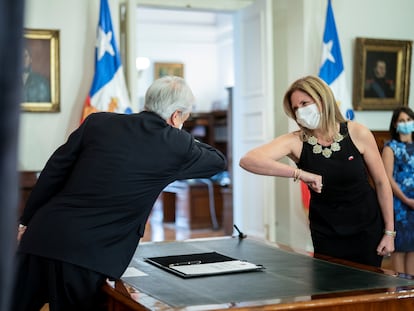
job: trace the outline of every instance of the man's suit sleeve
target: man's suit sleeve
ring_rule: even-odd
[[[70,173],[72,168],[78,157],[80,152],[83,132],[86,126],[87,120],[85,120],[81,126],[70,135],[66,143],[60,146],[52,155],[47,162],[40,175],[38,180],[29,197],[20,220],[21,224],[27,225],[37,209],[41,207],[49,201],[55,194],[61,190],[67,179]]]
[[[226,169],[227,164],[226,157],[218,150],[207,144],[195,140],[194,139],[190,145],[188,156],[189,155],[188,161],[185,164],[181,171],[181,175],[179,179],[200,178],[207,178],[212,176]]]

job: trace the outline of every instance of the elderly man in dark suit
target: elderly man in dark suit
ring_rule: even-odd
[[[24,210],[19,228],[21,238],[17,256],[18,265],[13,310],[38,310],[47,301],[51,310],[98,310],[103,299],[99,290],[107,278],[119,278],[127,267],[143,235],[146,223],[157,196],[168,184],[176,180],[209,177],[225,169],[226,163],[224,155],[210,146],[197,141],[188,133],[180,130],[190,113],[194,100],[191,90],[182,78],[167,76],[155,81],[146,92],[144,111],[137,114],[125,115],[105,112],[92,114],[71,134],[66,143],[55,151],[42,171]]]

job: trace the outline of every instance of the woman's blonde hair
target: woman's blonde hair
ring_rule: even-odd
[[[292,83],[288,90],[286,91],[283,102],[284,112],[291,118],[296,121],[296,117],[295,112],[292,107],[291,98],[294,91],[301,91],[307,94],[314,100],[321,112],[321,129],[325,132],[329,133],[329,135],[333,135],[337,131],[336,124],[341,123],[346,121],[341,113],[336,101],[333,93],[329,86],[321,79],[315,76],[310,75],[299,79]],[[308,137],[312,135],[312,131],[298,124],[301,129],[303,140],[307,140]]]

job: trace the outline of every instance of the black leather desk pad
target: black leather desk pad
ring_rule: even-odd
[[[234,302],[248,302],[270,300],[274,301],[279,299],[284,302],[295,301],[315,295],[337,293],[351,291],[414,286],[414,280],[396,277],[354,268],[316,259],[306,255],[288,251],[263,243],[248,239],[240,240],[236,238],[224,238],[222,239],[203,239],[191,241],[146,243],[140,244],[130,265],[147,274],[147,276],[131,277],[122,277],[123,281],[137,289],[175,308],[189,306],[201,305],[224,304]],[[231,274],[189,279],[185,279],[158,268],[144,261],[144,257],[163,256],[187,253],[196,253],[216,251],[222,254],[263,265],[266,269],[256,272]]]

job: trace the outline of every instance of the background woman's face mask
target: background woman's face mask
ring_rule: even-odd
[[[413,132],[414,130],[414,121],[409,121],[405,122],[401,122],[397,124],[397,132],[401,133],[402,134],[409,134]]]
[[[295,114],[297,123],[309,129],[315,129],[319,127],[320,119],[320,112],[315,102],[304,107],[299,108],[297,109]]]

